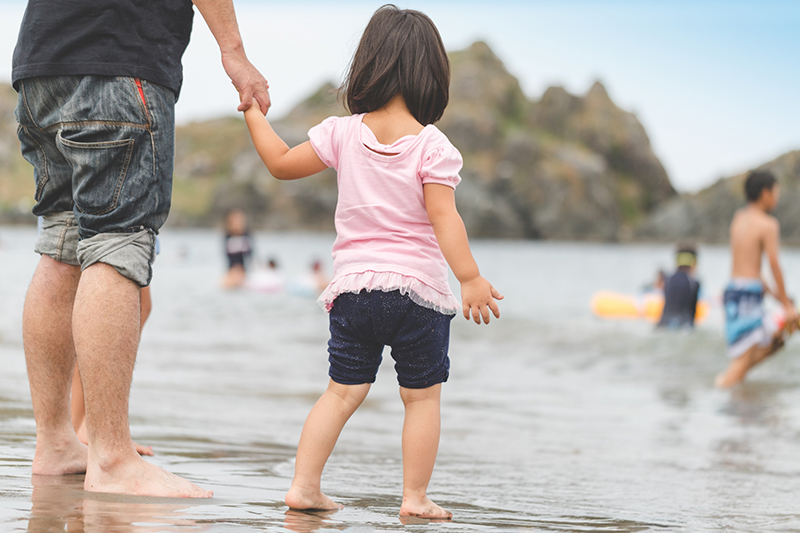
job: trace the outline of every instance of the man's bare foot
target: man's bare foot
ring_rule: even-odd
[[[331,499],[319,490],[313,491],[307,491],[297,487],[292,486],[286,495],[285,502],[290,509],[312,511],[310,510],[329,511],[344,509],[342,505],[336,503]]]
[[[34,458],[32,464],[32,475],[61,475],[80,474],[86,472],[88,452],[87,447],[72,436],[56,440],[50,440],[38,435]]]
[[[113,467],[104,469],[94,462],[90,462],[86,475],[84,486],[86,491],[157,497],[192,498],[209,498],[213,496],[213,492],[204,490],[192,483],[161,468],[146,462],[137,455],[133,455],[116,463]]]
[[[408,498],[404,498],[399,513],[401,517],[411,517],[427,519],[446,520],[452,519],[452,513],[442,508],[433,502],[426,496],[421,499],[415,500]]]

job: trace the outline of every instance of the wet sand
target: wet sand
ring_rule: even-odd
[[[190,531],[680,531],[784,531],[800,529],[795,496],[800,489],[800,341],[794,338],[779,356],[755,371],[747,384],[727,392],[712,389],[713,376],[726,365],[719,308],[694,334],[655,333],[643,322],[602,322],[589,315],[589,297],[601,288],[632,292],[671,260],[669,247],[487,242],[474,245],[484,274],[507,295],[501,320],[484,329],[455,319],[451,347],[452,373],[443,390],[443,430],[439,458],[430,489],[431,497],[455,514],[453,523],[403,522],[398,518],[401,484],[400,437],[403,411],[389,357],[362,409],[348,423],[323,477],[323,489],[346,507],[335,514],[289,512],[281,500],[291,481],[295,448],[305,416],[327,383],[327,318],[311,298],[246,291],[226,293],[217,288],[222,268],[220,236],[204,231],[165,232],[153,287],[154,310],[144,332],[131,395],[131,422],[134,439],[155,449],[154,462],[214,491],[214,499],[201,501],[136,498],[83,492],[82,476],[44,477],[29,475],[35,432],[21,344],[21,303],[37,257],[30,251],[34,230],[0,228],[0,363],[0,531]],[[328,257],[331,235],[261,235],[257,243],[259,255],[277,255],[289,272],[301,272],[314,256]],[[703,249],[700,271],[710,297],[719,292],[728,268],[725,248]],[[800,253],[789,251],[785,263],[790,290],[800,287]]]

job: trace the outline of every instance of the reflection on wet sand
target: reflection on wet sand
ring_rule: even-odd
[[[27,531],[31,533],[43,533],[56,531],[98,533],[112,532],[117,533],[194,532],[207,531],[211,524],[201,524],[184,516],[183,511],[193,507],[182,500],[170,500],[151,498],[138,498],[111,494],[89,493],[83,490],[84,476],[45,476],[33,475],[31,481],[33,488],[31,499],[31,512]]]
[[[315,533],[322,528],[329,530],[345,530],[350,526],[343,524],[336,524],[327,519],[334,515],[336,511],[317,512],[297,511],[289,509],[285,512],[284,527],[289,530],[298,533]]]

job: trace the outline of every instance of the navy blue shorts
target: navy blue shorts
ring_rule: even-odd
[[[448,380],[450,363],[448,355],[450,322],[453,317],[421,306],[413,302],[410,297],[397,291],[388,292],[363,290],[358,294],[347,293],[339,295],[335,300],[330,313],[330,326],[331,338],[328,345],[330,367],[329,375],[337,384],[354,385],[374,382],[381,362],[384,346],[391,346],[391,355],[394,360],[399,385],[404,388],[423,389]]]

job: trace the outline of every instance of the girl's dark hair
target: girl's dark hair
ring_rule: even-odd
[[[423,13],[413,10],[402,10],[388,3],[377,10],[366,27],[351,63],[349,73],[339,90],[344,93],[347,107],[352,114],[366,113],[382,109],[397,93],[402,95],[409,110],[416,120],[424,125],[435,123],[441,118],[449,100],[450,65],[440,34],[431,19]]]

